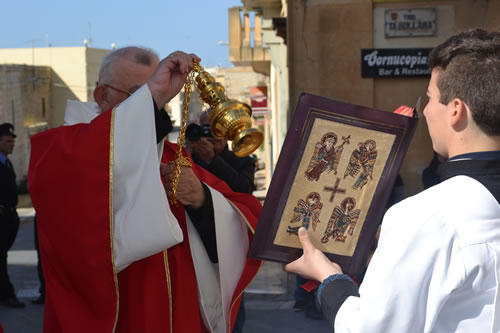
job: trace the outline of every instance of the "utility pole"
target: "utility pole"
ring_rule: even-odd
[[[37,40],[29,40],[25,42],[31,42],[32,54],[32,79],[31,77],[32,85],[32,89],[34,92],[35,88],[35,57],[34,42]]]

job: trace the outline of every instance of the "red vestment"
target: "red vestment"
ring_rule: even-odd
[[[163,252],[135,262],[117,275],[113,263],[112,164],[112,149],[113,135],[112,112],[108,111],[95,118],[90,124],[81,124],[53,129],[33,136],[28,183],[37,218],[41,255],[47,289],[44,322],[44,332],[56,333],[61,332],[140,332],[144,333],[167,332],[206,332],[198,304],[197,286],[186,227],[186,220],[183,206],[171,207],[184,234],[184,241]],[[223,194],[243,215],[249,227],[248,236],[251,240],[261,208],[257,199],[250,195],[232,192],[225,183],[193,163],[193,170],[204,183]],[[244,270],[232,298],[230,316],[231,328],[234,323],[242,292],[261,266],[259,261],[247,258]],[[165,142],[163,163],[175,159],[174,145]]]

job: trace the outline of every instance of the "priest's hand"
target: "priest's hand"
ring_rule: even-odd
[[[195,209],[199,209],[203,204],[205,200],[205,195],[202,184],[194,172],[190,167],[181,167],[181,171],[177,187],[176,198],[178,202],[185,206],[189,206]],[[168,197],[171,198],[172,194],[172,180],[174,164],[171,161],[169,164],[160,164],[160,173],[165,185]]]
[[[193,68],[193,61],[201,62],[200,58],[193,54],[187,54],[181,51],[177,51],[172,53],[167,57],[161,61],[150,79],[149,79],[148,84],[149,88],[156,103],[160,108],[164,107],[169,101],[179,93],[183,86],[189,73]]]
[[[301,227],[298,232],[299,239],[303,248],[303,255],[298,259],[284,266],[284,270],[288,272],[292,272],[302,276],[302,277],[322,282],[331,275],[338,274],[343,274],[340,266],[335,263],[330,261],[321,251],[314,247],[309,237],[308,231],[303,227]]]

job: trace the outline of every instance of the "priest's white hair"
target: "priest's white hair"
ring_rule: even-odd
[[[99,84],[111,84],[113,79],[114,75],[113,71],[115,66],[120,60],[125,58],[138,64],[142,64],[147,66],[151,66],[154,62],[158,62],[159,58],[157,54],[152,50],[147,48],[139,47],[125,47],[116,50],[110,53],[103,58],[100,66],[99,73]]]

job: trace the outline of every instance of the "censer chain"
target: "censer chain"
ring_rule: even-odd
[[[194,60],[194,68],[189,74],[184,85],[184,90],[183,105],[181,125],[180,132],[177,142],[176,158],[174,162],[174,166],[172,178],[171,183],[171,196],[170,200],[171,204],[176,205],[177,203],[176,196],[177,198],[177,188],[182,167],[191,167],[192,165],[188,158],[184,157],[182,154],[183,144],[184,146],[186,128],[190,99],[195,79],[196,74],[200,72],[200,67],[198,63]]]

